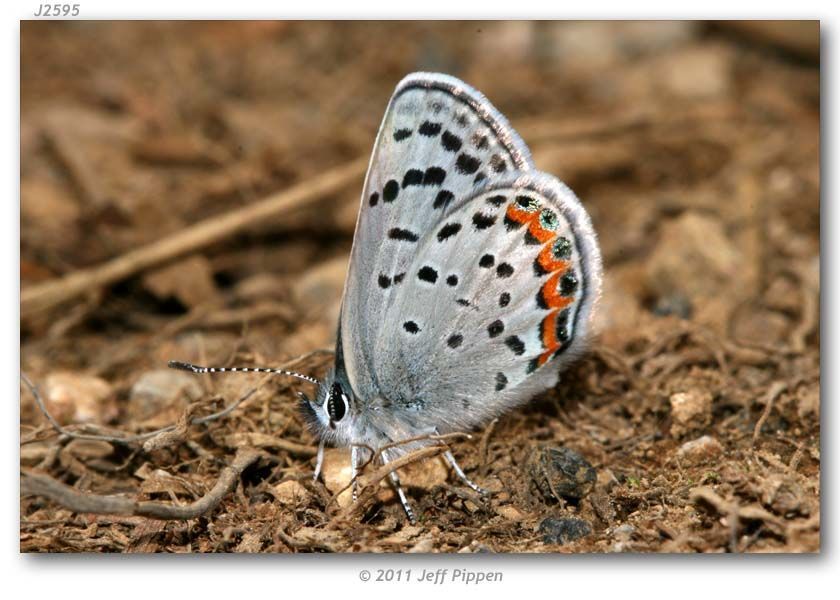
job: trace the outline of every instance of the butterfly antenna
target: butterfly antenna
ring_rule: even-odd
[[[200,374],[205,373],[234,372],[265,373],[277,374],[290,376],[304,380],[317,385],[320,384],[318,380],[312,377],[296,372],[273,368],[259,367],[207,367],[179,361],[169,361],[168,366],[172,369],[187,371]]]

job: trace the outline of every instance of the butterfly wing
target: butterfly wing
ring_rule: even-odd
[[[373,351],[373,367],[384,395],[414,430],[437,426],[440,432],[469,428],[486,421],[557,383],[559,369],[584,348],[592,307],[600,291],[601,263],[597,243],[588,215],[574,194],[553,176],[533,171],[491,183],[446,210],[443,219],[421,237],[408,265],[403,285],[386,306]]]
[[[514,172],[530,171],[533,167],[528,148],[504,118],[480,93],[453,77],[437,74],[417,73],[408,76],[398,85],[390,101],[376,140],[364,187],[343,300],[339,334],[347,376],[357,396],[364,398],[392,388],[388,380],[391,370],[380,372],[373,365],[383,365],[387,358],[377,346],[380,335],[390,330],[385,316],[398,298],[405,293],[410,265],[416,259],[421,243],[453,206],[461,204],[477,190]]]

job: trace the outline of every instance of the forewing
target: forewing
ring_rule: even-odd
[[[534,171],[489,185],[446,211],[443,219],[420,239],[397,295],[388,304],[373,352],[375,370],[384,396],[403,409],[415,428],[437,425],[443,431],[473,427],[556,383],[561,366],[581,350],[586,338],[591,310],[600,289],[601,273],[600,256],[589,217],[573,193],[555,177]]]
[[[384,316],[406,285],[410,266],[417,256],[421,243],[453,207],[462,204],[478,190],[516,172],[528,171],[533,167],[528,149],[502,115],[478,92],[457,79],[445,75],[418,73],[407,77],[398,85],[385,114],[374,148],[363,192],[343,301],[340,329],[347,375],[358,396],[374,395],[386,383],[372,365],[383,363],[376,346],[377,340],[390,326]]]

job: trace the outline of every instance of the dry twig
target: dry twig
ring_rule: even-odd
[[[234,489],[243,471],[260,457],[260,452],[250,448],[243,448],[238,451],[232,463],[222,470],[216,483],[209,492],[194,502],[180,506],[151,501],[142,501],[116,496],[99,495],[83,493],[42,473],[32,472],[22,472],[20,485],[22,495],[36,495],[45,497],[68,509],[78,513],[113,514],[138,516],[164,520],[186,520],[199,517],[211,511],[219,505],[224,496]]]
[[[788,387],[788,383],[783,381],[775,381],[770,387],[765,398],[765,408],[755,426],[752,438],[752,444],[754,448],[761,430],[761,429],[768,418],[772,409],[775,399],[785,391]]]

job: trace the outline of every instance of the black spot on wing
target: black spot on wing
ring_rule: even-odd
[[[378,192],[374,192],[370,195],[369,200],[369,204],[372,208],[373,207],[377,205],[379,200],[379,194]]]
[[[393,202],[396,198],[399,192],[399,185],[397,181],[392,179],[387,182],[383,189],[383,200],[388,203]]]
[[[569,239],[563,236],[559,236],[552,246],[552,252],[555,258],[563,260],[567,260],[571,258],[572,252],[572,245]]]
[[[511,297],[509,293],[508,292],[504,292],[500,295],[499,300],[499,306],[503,308],[507,306],[510,302]]]
[[[500,156],[498,154],[494,154],[491,158],[489,162],[491,168],[494,172],[499,173],[506,171],[507,166],[505,160]]]
[[[389,230],[388,237],[393,240],[411,242],[417,242],[419,238],[417,234],[409,230],[395,227]]]
[[[456,170],[463,174],[472,174],[476,172],[480,166],[481,162],[478,158],[465,153],[458,154],[456,161]]]
[[[559,313],[556,320],[555,329],[556,338],[562,342],[567,342],[570,338],[568,328],[570,314],[569,309],[565,309]]]
[[[447,277],[446,282],[448,286],[453,287],[457,285],[459,281],[458,277],[454,274],[451,274]]]
[[[471,136],[471,141],[474,147],[479,150],[483,150],[489,147],[489,142],[487,136],[476,132]]]
[[[403,189],[410,186],[422,184],[424,175],[422,171],[415,169],[410,169],[405,173],[402,184]]]
[[[424,121],[420,126],[418,130],[419,134],[427,137],[431,137],[435,136],[439,134],[441,130],[441,123],[435,123],[428,121]]]
[[[491,205],[495,207],[499,207],[503,205],[506,201],[506,197],[502,195],[494,195],[486,198],[486,202]]]
[[[500,320],[496,320],[488,326],[487,330],[490,338],[494,338],[498,336],[504,332],[504,323]]]
[[[514,272],[514,267],[508,263],[500,263],[497,269],[497,276],[501,278],[507,278],[511,276]]]
[[[504,342],[506,346],[507,346],[513,351],[515,355],[519,356],[525,353],[525,345],[523,341],[517,336],[509,336]]]
[[[495,259],[493,255],[489,254],[484,254],[479,261],[479,266],[483,268],[488,268],[492,267],[495,263]]]
[[[427,265],[421,268],[418,272],[417,276],[421,281],[425,281],[433,284],[437,281],[438,275],[437,271],[433,268]]]
[[[462,345],[463,340],[463,336],[460,334],[452,334],[447,340],[447,345],[451,348],[457,348]]]
[[[399,142],[404,140],[412,135],[412,129],[401,129],[395,130],[393,136],[395,141]]]
[[[461,229],[461,224],[456,222],[448,223],[445,225],[438,231],[437,238],[439,242],[442,242],[458,233]]]
[[[496,217],[492,215],[486,215],[480,212],[476,212],[473,216],[472,220],[474,225],[476,229],[481,230],[486,229],[492,226],[496,221]]]
[[[446,172],[443,168],[437,167],[429,167],[424,174],[422,184],[425,186],[440,186],[446,178]]]
[[[498,372],[495,377],[496,384],[495,389],[497,391],[501,391],[507,386],[508,380],[505,374],[501,372]]]
[[[386,289],[391,285],[391,278],[386,275],[382,274],[381,273],[378,277],[378,283],[381,288]]]
[[[447,190],[441,190],[437,195],[433,204],[434,209],[445,209],[448,205],[454,198],[454,194]]]
[[[403,327],[408,333],[415,334],[419,332],[420,330],[419,326],[413,321],[407,321],[403,323]]]
[[[441,143],[444,149],[450,152],[456,152],[461,149],[462,144],[462,140],[457,136],[446,130],[441,137]]]
[[[576,290],[578,286],[578,280],[573,273],[569,272],[564,275],[560,280],[559,285],[559,289],[562,296],[571,296]]]
[[[530,230],[527,230],[525,234],[524,239],[526,245],[541,245],[540,240],[535,237],[531,234]]]

